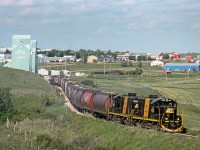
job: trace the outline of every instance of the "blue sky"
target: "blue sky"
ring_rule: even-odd
[[[47,48],[68,49],[71,47],[71,49],[77,50],[81,48],[94,50],[98,49],[105,50],[112,50],[136,52],[149,52],[153,53],[158,52],[170,52],[174,51],[179,52],[200,52],[200,0],[0,0],[0,47],[11,47],[11,36],[17,34],[31,34],[32,38],[38,40],[38,48]]]

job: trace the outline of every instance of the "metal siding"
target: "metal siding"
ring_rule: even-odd
[[[12,68],[19,69],[27,71],[31,71],[32,72],[37,73],[37,68],[36,49],[37,45],[35,40],[33,41],[31,41],[31,36],[29,35],[16,35],[12,36],[12,61],[10,62],[6,65],[5,66]]]
[[[191,63],[187,64],[189,63],[185,64],[184,63],[182,64],[167,64],[164,66],[164,70],[172,70],[177,71],[186,70],[184,69],[189,70],[194,70],[192,69],[199,71],[200,69],[199,70],[200,66],[199,64],[189,64]]]

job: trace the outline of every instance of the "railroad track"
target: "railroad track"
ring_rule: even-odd
[[[174,133],[174,134],[182,136],[185,136],[191,138],[199,138],[200,140],[200,136],[198,135],[194,135],[181,133]]]

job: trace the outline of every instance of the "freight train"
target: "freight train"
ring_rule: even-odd
[[[134,93],[123,94],[111,93],[95,90],[81,86],[73,81],[71,81],[67,78],[60,78],[56,80],[56,84],[61,87],[69,99],[72,105],[78,110],[82,112],[87,112],[91,113],[95,117],[103,118],[124,124],[125,124],[147,128],[152,128],[163,131],[168,132],[174,133],[185,132],[185,129],[183,125],[183,115],[182,111],[178,111],[177,102],[174,100],[163,97],[159,97],[156,95],[149,95],[148,97],[138,96]]]

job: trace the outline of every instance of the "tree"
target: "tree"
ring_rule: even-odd
[[[136,56],[129,56],[129,60],[133,60],[136,61]]]
[[[169,54],[165,53],[164,55],[163,53],[163,59],[169,59]]]
[[[7,49],[6,50],[5,54],[11,54],[11,51]]]
[[[137,61],[145,61],[146,60],[146,56],[138,56]]]
[[[58,56],[59,57],[64,57],[64,52],[63,51],[59,51]]]
[[[48,57],[55,57],[55,53],[56,55],[55,50],[51,50],[53,51],[49,51],[47,54]]]
[[[8,88],[0,88],[0,119],[1,121],[5,121],[7,117],[8,118],[12,117],[14,110],[13,105],[11,101],[10,94],[10,89]]]

